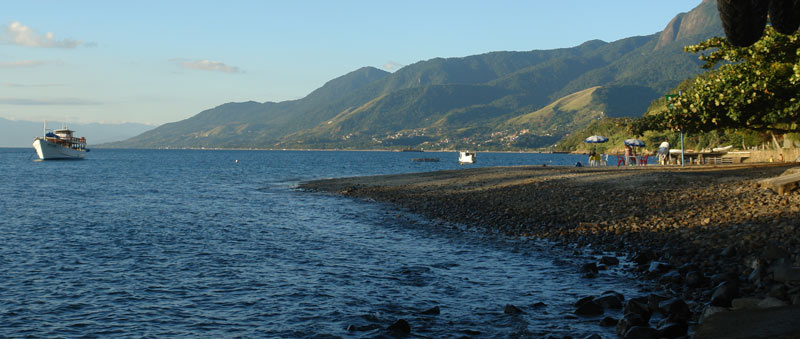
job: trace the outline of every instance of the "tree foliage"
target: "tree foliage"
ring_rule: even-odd
[[[706,63],[702,67],[710,70],[696,77],[692,84],[668,103],[669,109],[642,118],[633,125],[634,133],[641,134],[646,130],[680,130],[691,132],[727,129],[747,129],[757,131],[800,132],[800,63],[800,41],[797,34],[785,35],[778,33],[771,27],[767,27],[763,38],[748,48],[732,46],[725,38],[714,37],[698,44],[685,47],[685,51],[694,53],[707,52],[699,57]]]

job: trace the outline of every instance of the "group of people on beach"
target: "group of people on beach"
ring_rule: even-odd
[[[624,158],[617,154],[618,161],[618,165],[629,165],[646,164],[646,160],[640,160],[637,158],[636,149],[630,145],[625,145],[624,152]],[[671,162],[669,149],[670,145],[666,138],[660,145],[656,154],[659,164],[666,165]],[[593,167],[598,166],[606,166],[608,159],[608,154],[599,154],[593,148],[589,154],[589,166]],[[578,167],[581,167],[580,163],[578,163]]]

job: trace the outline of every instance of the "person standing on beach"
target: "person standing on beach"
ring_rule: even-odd
[[[665,139],[660,145],[658,151],[658,156],[659,162],[661,165],[665,165],[668,163],[669,159],[669,147],[670,147],[669,143],[667,139]]]
[[[635,163],[635,155],[636,154],[632,153],[632,147],[628,145],[625,145],[625,160],[627,163],[627,165],[634,165]]]

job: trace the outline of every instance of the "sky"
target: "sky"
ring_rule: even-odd
[[[496,51],[523,51],[573,47],[594,38],[609,42],[623,38],[660,32],[676,14],[694,9],[701,0],[672,0],[666,1],[634,0],[605,1],[587,0],[483,0],[419,0],[393,1],[367,0],[310,1],[237,0],[219,1],[191,0],[83,1],[0,0],[0,118],[16,120],[120,123],[133,122],[156,125],[182,120],[227,102],[292,100],[302,98],[328,81],[367,65],[393,72],[406,65],[438,57],[460,57]]]

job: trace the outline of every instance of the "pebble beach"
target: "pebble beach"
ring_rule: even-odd
[[[763,321],[792,317],[800,301],[800,192],[794,189],[782,195],[757,185],[757,181],[794,171],[794,163],[672,167],[668,166],[575,168],[571,167],[529,166],[481,168],[423,173],[330,179],[303,183],[300,188],[389,203],[431,219],[461,224],[508,236],[544,239],[567,246],[591,247],[601,251],[619,253],[619,259],[628,262],[631,273],[658,286],[649,296],[616,296],[625,316],[619,319],[604,319],[604,326],[616,326],[619,337],[632,338],[697,336],[702,337],[731,337],[726,331],[736,331],[734,316],[743,313],[767,314],[765,310],[784,310]],[[615,307],[606,294],[576,300],[576,313],[602,311],[602,307]],[[800,328],[771,326],[760,332],[735,332],[743,337],[791,337],[800,333]],[[576,264],[590,278],[601,271],[612,259]],[[658,322],[650,321],[652,314],[661,314]],[[758,316],[750,316],[751,321],[759,321]]]

